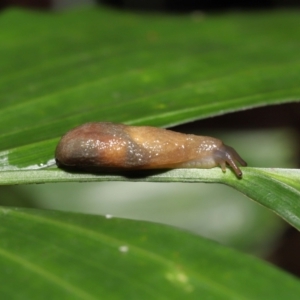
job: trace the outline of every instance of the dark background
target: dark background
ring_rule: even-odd
[[[62,5],[66,6],[75,4],[96,3],[96,2],[120,8],[130,9],[151,10],[155,10],[169,12],[188,12],[197,10],[210,11],[233,10],[269,9],[289,7],[300,7],[300,0],[247,0],[241,1],[235,0],[229,1],[207,0],[142,0],[144,1],[136,0],[85,0],[70,1],[62,0],[7,0],[0,0],[0,8],[11,6],[21,6],[42,9],[50,9],[57,6],[58,2],[63,3]]]

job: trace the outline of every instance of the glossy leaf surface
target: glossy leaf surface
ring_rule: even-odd
[[[299,51],[300,46],[298,29],[300,22],[297,12],[280,12],[249,14],[229,14],[221,16],[184,16],[142,15],[99,8],[74,11],[58,14],[44,14],[37,12],[6,10],[0,17],[0,32],[3,42],[0,51],[0,169],[17,169],[27,167],[38,167],[53,157],[55,146],[60,136],[73,127],[88,121],[109,121],[160,126],[168,126],[207,117],[264,105],[300,100],[300,88],[298,82],[300,67]]]
[[[3,209],[1,211],[1,220],[0,259],[2,267],[0,293],[8,298],[21,299],[39,299],[46,294],[48,298],[71,299],[122,299],[126,298],[137,299],[193,299],[197,298],[234,299],[256,299],[264,297],[276,299],[297,299],[300,292],[300,285],[296,279],[252,257],[244,255],[209,241],[169,227],[148,223],[95,216],[56,212],[19,209]],[[2,235],[6,236],[4,241]]]

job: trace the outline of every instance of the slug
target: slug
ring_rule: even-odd
[[[63,167],[87,169],[123,169],[127,170],[138,169],[201,168],[212,168],[220,165],[223,172],[226,172],[226,163],[230,166],[238,177],[242,178],[242,172],[236,163],[246,167],[246,162],[242,159],[234,149],[223,144],[221,140],[211,137],[188,134],[184,134],[165,129],[146,126],[131,126],[106,122],[95,122],[84,124],[69,131],[63,136],[57,146],[55,154],[56,162],[59,167]]]

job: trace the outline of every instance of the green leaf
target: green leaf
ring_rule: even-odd
[[[79,182],[94,181],[98,182],[105,181],[130,181],[163,182],[190,182],[223,183],[233,187],[264,206],[272,210],[300,231],[300,170],[292,169],[272,169],[250,168],[243,168],[243,178],[238,180],[232,172],[228,171],[225,174],[218,168],[208,170],[202,169],[179,169],[167,171],[166,170],[158,171],[141,171],[127,172],[122,175],[118,175],[73,173],[59,171],[55,169],[42,171],[11,171],[3,172],[0,178],[0,184],[17,184],[40,183],[63,182]]]
[[[300,169],[269,169],[247,168],[244,173],[244,178],[238,182],[228,177],[223,181],[239,190],[252,199],[275,212],[293,226],[299,230],[300,230],[300,205],[299,201],[300,197]]]
[[[0,293],[7,298],[22,299],[39,299],[45,295],[52,299],[126,299],[210,299],[297,299],[300,292],[299,282],[294,278],[252,257],[244,255],[202,238],[165,226],[148,223],[96,216],[23,209],[1,209],[1,235],[7,238],[0,238],[0,259],[2,267]]]
[[[190,16],[140,15],[101,8],[96,10],[86,9],[59,14],[43,14],[36,12],[6,10],[0,17],[0,35],[4,44],[0,50],[0,152],[0,169],[15,169],[44,164],[53,157],[54,149],[59,137],[72,127],[88,121],[110,121],[161,126],[167,126],[247,108],[296,100],[300,98],[300,88],[298,82],[300,67],[298,30],[299,18],[297,13],[292,11],[251,14],[230,14],[204,17]]]

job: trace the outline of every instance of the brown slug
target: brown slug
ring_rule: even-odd
[[[224,145],[222,141],[215,138],[190,134],[184,134],[160,128],[145,126],[131,126],[106,122],[95,122],[84,124],[75,128],[66,133],[61,139],[56,149],[55,156],[57,165],[61,167],[74,167],[84,169],[93,169],[108,168],[129,170],[134,169],[189,168],[212,168],[218,166],[226,173],[226,163],[230,166],[238,177],[242,178],[242,172],[236,163],[246,166],[246,162],[242,159],[234,149],[228,146]]]

